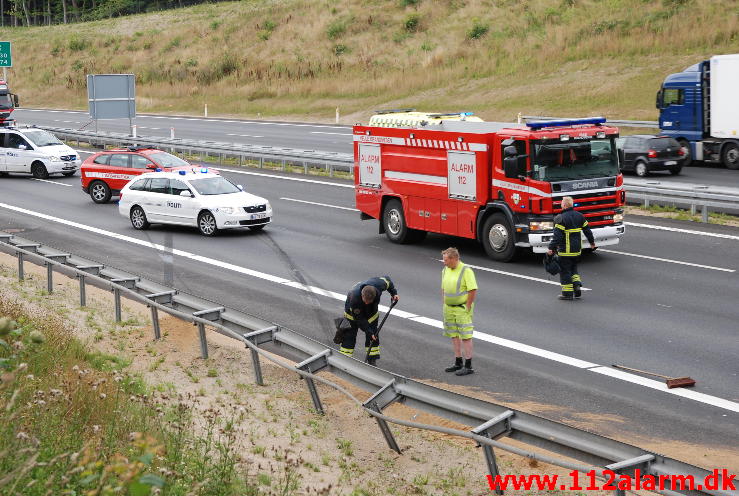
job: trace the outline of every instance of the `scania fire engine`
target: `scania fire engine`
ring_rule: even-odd
[[[14,125],[15,121],[10,118],[14,108],[18,106],[18,96],[10,92],[9,87],[6,81],[0,79],[0,127],[6,127]]]
[[[544,253],[553,236],[554,216],[561,211],[561,201],[564,196],[574,197],[576,209],[584,213],[599,246],[616,245],[624,232],[623,209],[625,195],[615,142],[619,129],[605,125],[605,118],[580,119],[533,122],[522,125],[487,122],[444,121],[432,129],[414,127],[390,128],[354,125],[354,163],[356,204],[363,219],[379,219],[379,231],[396,243],[419,242],[430,232],[479,240],[493,260],[510,261],[518,248],[529,248],[538,253]]]

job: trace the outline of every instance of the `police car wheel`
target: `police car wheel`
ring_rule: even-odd
[[[508,262],[514,258],[516,250],[515,243],[515,235],[512,228],[505,215],[501,213],[497,213],[490,216],[484,224],[482,235],[482,243],[487,254],[491,259],[504,262]]]
[[[198,217],[198,228],[201,234],[208,236],[214,236],[218,230],[215,218],[210,211],[206,211],[201,213]]]
[[[89,193],[92,199],[96,203],[101,204],[106,203],[110,200],[111,196],[111,191],[109,187],[104,182],[100,181],[95,181],[90,185],[89,189]]]
[[[33,177],[37,179],[47,179],[49,176],[48,172],[44,164],[39,162],[34,162],[32,165],[31,170]]]
[[[150,224],[147,219],[145,213],[142,208],[138,206],[133,206],[130,212],[130,217],[131,223],[134,228],[138,230],[145,230],[149,228]]]

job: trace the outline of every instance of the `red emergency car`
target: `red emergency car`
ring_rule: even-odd
[[[160,169],[165,171],[180,170],[189,170],[195,167],[199,167],[162,150],[150,148],[130,148],[110,149],[93,154],[84,161],[81,166],[81,183],[83,191],[89,195],[95,203],[107,203],[113,196],[117,196],[126,183],[138,175]]]

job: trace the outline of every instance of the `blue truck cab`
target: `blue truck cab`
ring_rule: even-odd
[[[739,87],[739,54],[716,56],[688,67],[683,72],[667,75],[657,95],[656,106],[659,111],[659,126],[662,134],[674,138],[687,150],[683,164],[688,166],[693,159],[708,162],[722,163],[730,169],[739,169],[739,116],[733,110],[739,106],[739,96],[734,88]]]

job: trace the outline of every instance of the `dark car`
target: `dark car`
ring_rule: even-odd
[[[634,171],[638,176],[643,177],[654,171],[668,171],[674,175],[680,174],[685,156],[685,151],[677,141],[671,137],[647,135],[632,135],[617,139],[616,144],[618,151],[621,171]]]

